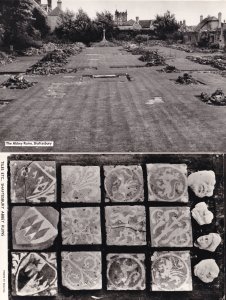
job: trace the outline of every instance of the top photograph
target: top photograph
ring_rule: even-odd
[[[174,1],[98,0],[0,0],[0,152],[151,152],[226,152],[226,1]]]

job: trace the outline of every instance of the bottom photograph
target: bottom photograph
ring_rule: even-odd
[[[225,203],[224,188],[225,184],[224,173],[224,155],[218,154],[12,154],[8,156],[8,249],[9,299],[67,299],[86,300],[90,299],[131,300],[184,299],[223,300],[225,287],[225,267],[224,230]]]

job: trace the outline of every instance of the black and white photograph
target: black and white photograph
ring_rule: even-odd
[[[225,220],[226,200],[226,0],[0,0],[0,300],[226,300],[226,224]]]
[[[225,178],[224,174],[225,158],[224,154],[66,154],[13,154],[8,156],[8,211],[9,299],[41,299],[50,296],[60,300],[73,299],[119,299],[156,300],[169,298],[173,300],[186,299],[224,300],[224,271],[225,259],[224,252]],[[15,165],[20,165],[18,176],[24,176],[26,187],[33,196],[40,194],[40,190],[44,185],[48,186],[48,178],[31,168],[28,173],[23,172],[27,161],[29,165],[38,164],[44,166],[55,165],[56,193],[54,202],[11,202],[13,194],[25,186],[21,180],[18,186],[13,185],[17,178],[13,176]],[[65,203],[65,185],[70,192],[71,198]],[[78,196],[84,195],[84,199],[90,195],[96,195],[88,201],[81,200]],[[72,171],[80,176],[81,182],[74,176],[68,176]],[[186,201],[181,202],[181,197],[186,195]]]
[[[225,87],[226,65],[226,1],[191,1],[85,0],[0,0],[0,150],[4,152],[167,152],[224,152],[226,147],[225,133],[226,129],[226,91]]]

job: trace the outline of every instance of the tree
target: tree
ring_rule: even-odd
[[[48,24],[47,18],[42,14],[41,13],[37,8],[34,8],[33,13],[33,18],[35,19],[33,23],[34,28],[39,31],[40,31],[41,37],[44,38],[50,33],[50,28]]]
[[[82,9],[79,9],[79,10],[76,15],[72,12],[70,11],[66,11],[62,16],[62,20],[60,25],[56,28],[55,32],[58,38],[59,38],[65,41],[76,42],[82,42],[86,44],[88,44],[91,42],[96,40],[97,36],[98,29],[97,26]]]
[[[105,11],[100,13],[97,12],[96,14],[96,18],[94,21],[94,23],[96,23],[98,30],[100,38],[101,36],[102,38],[103,29],[107,30],[106,31],[106,38],[108,39],[112,38],[114,27],[114,18],[112,14],[109,11]]]
[[[34,27],[33,6],[30,0],[1,0],[1,4],[0,8],[2,16],[2,22],[4,29],[4,40],[7,45],[11,44],[18,48],[25,48],[31,45],[35,45],[35,41],[41,37],[39,30]]]
[[[178,31],[179,27],[179,25],[175,18],[174,14],[171,14],[170,11],[167,11],[163,16],[157,15],[155,20],[154,20],[153,24],[155,28],[155,32],[159,38],[166,39],[168,36],[173,34]]]

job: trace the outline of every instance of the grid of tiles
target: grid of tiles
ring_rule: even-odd
[[[62,165],[60,170],[61,176],[59,181],[57,194],[56,183],[60,176],[56,171],[56,162],[36,161],[10,161],[11,185],[11,200],[12,206],[10,212],[12,220],[11,262],[12,274],[11,279],[13,295],[22,296],[57,296],[59,285],[71,291],[87,291],[91,290],[128,291],[144,290],[149,291],[189,291],[193,290],[190,251],[193,246],[192,224],[189,203],[187,179],[187,166],[183,164],[162,164],[102,166],[74,166]]]

